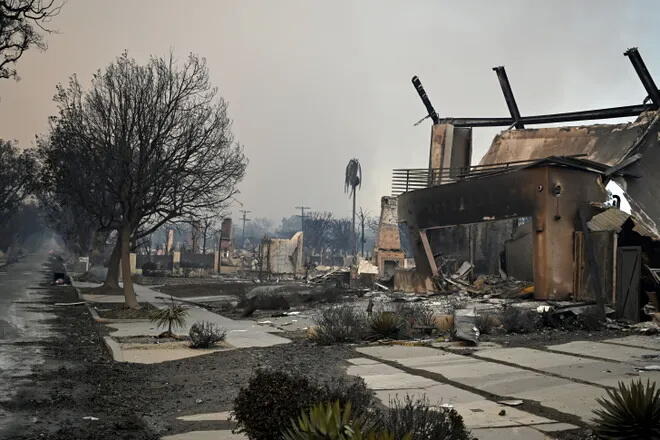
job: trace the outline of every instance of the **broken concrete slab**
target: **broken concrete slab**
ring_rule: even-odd
[[[211,430],[207,431],[194,431],[172,435],[162,437],[162,440],[246,440],[249,438],[242,434],[235,434],[230,430]]]
[[[420,398],[425,397],[433,405],[440,405],[447,404],[451,405],[464,404],[485,400],[482,396],[448,384],[443,384],[436,381],[436,384],[426,388],[387,390],[382,390],[376,391],[376,396],[388,407],[391,399],[397,398],[402,399],[407,395],[413,398]]]
[[[224,412],[207,413],[188,415],[177,417],[177,419],[185,421],[227,421],[231,420],[231,412],[227,411],[222,411]]]
[[[552,408],[569,415],[575,415],[585,420],[591,419],[596,397],[602,397],[604,390],[599,387],[576,383],[571,381],[497,363],[449,353],[433,356],[433,349],[422,347],[365,347],[357,350],[378,358],[377,354],[386,359],[395,361],[407,366],[440,375],[447,379],[464,385],[472,389],[487,392],[501,397],[534,400],[545,406]],[[419,362],[415,367],[410,366],[411,363]]]
[[[571,354],[578,355],[590,356],[598,358],[623,362],[633,365],[637,365],[644,364],[642,355],[654,355],[658,353],[657,351],[635,347],[619,346],[614,347],[613,344],[587,341],[576,341],[563,344],[550,346],[549,345],[548,349]]]
[[[480,440],[544,440],[548,438],[547,436],[540,432],[528,427],[520,427],[488,428],[474,429],[471,434]]]
[[[222,351],[226,351],[230,349],[221,347],[205,349],[195,349],[191,348],[185,343],[174,343],[152,344],[147,345],[145,344],[120,344],[121,350],[121,361],[132,363],[151,364],[200,356]]]
[[[374,390],[393,390],[417,388],[426,388],[434,385],[438,382],[423,377],[401,372],[390,374],[378,374],[363,376],[364,379],[368,387]]]
[[[648,349],[660,350],[660,336],[650,336],[636,335],[626,336],[626,337],[603,340],[602,343],[608,343],[633,346],[641,348]]]
[[[526,348],[510,348],[480,351],[478,356],[498,361],[502,361],[526,367],[571,379],[576,379],[594,384],[606,386],[616,386],[617,382],[638,375],[636,371],[632,366],[613,362],[592,360],[575,355],[561,354]]]

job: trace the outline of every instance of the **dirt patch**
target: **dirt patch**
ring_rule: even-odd
[[[97,303],[94,307],[99,316],[100,317],[106,319],[150,319],[151,315],[157,308],[149,303],[141,303],[141,308],[137,310],[128,308],[124,304],[108,303]]]
[[[179,284],[160,286],[153,289],[165,294],[183,298],[191,297],[210,296],[225,295],[240,296],[245,294],[256,286],[251,283],[201,283],[199,284]]]
[[[481,335],[480,340],[485,341],[498,343],[505,347],[517,347],[542,348],[551,345],[556,345],[574,341],[587,340],[596,341],[627,336],[631,335],[630,331],[617,330],[604,328],[600,330],[565,330],[548,328],[546,327],[529,333],[519,334],[514,333],[498,335]]]

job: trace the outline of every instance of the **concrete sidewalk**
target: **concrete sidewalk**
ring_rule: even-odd
[[[289,343],[289,339],[272,334],[280,330],[258,325],[255,321],[245,320],[233,320],[199,307],[189,306],[185,327],[174,330],[176,334],[184,336],[188,334],[191,326],[196,322],[207,321],[214,323],[219,327],[227,330],[226,342],[234,348],[263,347]],[[153,323],[143,321],[139,322],[117,322],[106,324],[112,331],[111,337],[156,336],[164,330],[156,327]],[[169,296],[145,286],[136,284],[135,289],[139,302],[150,303],[156,307],[161,308],[169,306],[170,302]],[[100,302],[123,302],[123,297],[118,295],[110,295],[103,295]],[[76,287],[97,287],[101,284],[76,282]],[[94,300],[94,296],[84,295],[87,300]]]
[[[476,350],[471,356],[452,353],[429,347],[393,346],[373,346],[356,348],[364,357],[351,359],[347,373],[362,377],[385,405],[390,404],[390,399],[407,395],[428,398],[432,404],[446,405],[455,408],[476,437],[482,440],[542,439],[553,438],[555,433],[587,426],[593,419],[593,411],[597,406],[596,399],[602,396],[619,381],[629,382],[633,377],[658,381],[660,373],[653,371],[639,371],[642,366],[660,363],[651,356],[660,354],[660,339],[651,337],[642,340],[635,336],[601,342],[581,341],[545,349],[509,348]],[[501,402],[515,400],[523,400],[521,407],[510,406]]]

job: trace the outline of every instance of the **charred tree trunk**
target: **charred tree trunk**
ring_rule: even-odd
[[[136,297],[131,276],[130,258],[131,234],[131,229],[129,225],[123,225],[120,231],[120,236],[118,241],[121,243],[121,263],[123,286],[123,290],[125,298],[125,305],[132,309],[139,309],[140,307]]]
[[[119,268],[121,256],[121,240],[119,236],[118,236],[109,260],[107,274],[103,286],[104,288],[119,289]]]

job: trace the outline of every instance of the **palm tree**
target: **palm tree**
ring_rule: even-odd
[[[357,158],[353,158],[348,162],[345,173],[345,192],[349,194],[349,199],[352,195],[353,200],[352,213],[352,241],[353,255],[357,256],[357,244],[355,230],[356,204],[356,189],[360,187],[362,178],[361,166]]]

